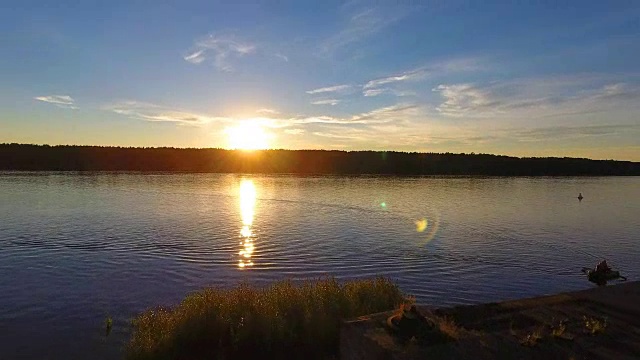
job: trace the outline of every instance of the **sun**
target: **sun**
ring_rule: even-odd
[[[229,148],[243,150],[257,150],[269,148],[269,136],[262,125],[254,121],[247,120],[233,127],[226,128],[225,131],[228,137]]]

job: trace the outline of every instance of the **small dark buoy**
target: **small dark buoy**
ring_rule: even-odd
[[[579,193],[578,197],[577,197],[580,202],[584,197],[583,197],[582,193]]]

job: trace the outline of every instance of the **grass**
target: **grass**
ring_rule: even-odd
[[[460,339],[461,335],[461,328],[457,326],[457,324],[450,318],[446,316],[442,317],[436,317],[434,320],[438,328],[441,333],[445,334],[451,338],[456,340]]]
[[[110,333],[112,328],[113,322],[113,321],[110,315],[105,318],[105,334],[107,337]]]
[[[586,331],[590,334],[593,335],[604,332],[607,326],[607,320],[606,318],[601,320],[596,318],[584,316],[583,315],[583,319]]]
[[[521,341],[521,345],[532,347],[537,345],[543,338],[543,331],[541,327],[538,327],[524,337]]]
[[[173,308],[158,308],[144,312],[133,321],[134,330],[126,349],[126,359],[203,359],[268,358],[326,358],[337,357],[339,344],[339,330],[342,319],[393,309],[404,301],[404,296],[396,285],[386,278],[351,281],[341,283],[331,277],[297,284],[284,280],[265,288],[257,288],[244,284],[232,289],[206,289],[187,296],[180,304]]]
[[[558,322],[557,323],[552,321],[551,328],[551,335],[554,337],[560,337],[562,338],[565,334],[565,333],[567,326],[567,320],[562,320]]]

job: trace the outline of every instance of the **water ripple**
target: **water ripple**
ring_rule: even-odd
[[[127,324],[128,318],[150,306],[174,304],[187,294],[205,286],[232,286],[242,281],[263,285],[281,278],[301,279],[328,276],[346,279],[383,275],[391,277],[407,293],[415,295],[419,302],[436,306],[494,301],[590,287],[578,270],[604,256],[633,279],[640,275],[636,264],[640,256],[636,240],[640,230],[637,220],[640,204],[627,200],[640,197],[640,178],[563,178],[559,179],[425,178],[254,177],[230,175],[159,175],[94,173],[89,175],[4,173],[0,178],[0,272],[5,275],[0,283],[0,326],[16,329],[0,341],[0,352],[13,353],[26,347],[24,339],[40,343],[73,344],[79,339],[94,349],[102,349],[113,358],[117,351],[104,350],[99,325],[106,314],[112,314],[117,324]],[[128,334],[125,325],[114,334],[114,346],[120,346]],[[74,357],[75,349],[58,345],[61,357]],[[34,357],[47,357],[46,347],[33,349]],[[590,195],[578,204],[573,196],[578,192]],[[427,226],[421,233],[418,219]]]

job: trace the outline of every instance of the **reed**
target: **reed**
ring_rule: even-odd
[[[232,289],[210,288],[189,295],[178,305],[172,308],[157,308],[144,312],[133,321],[134,330],[126,349],[126,359],[197,359],[274,358],[332,358],[338,355],[340,323],[344,319],[389,310],[401,304],[405,298],[397,286],[388,279],[380,278],[340,282],[332,277],[299,283],[281,281],[263,288],[242,284]]]

